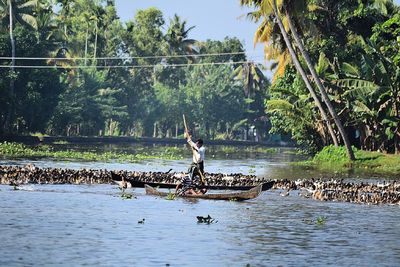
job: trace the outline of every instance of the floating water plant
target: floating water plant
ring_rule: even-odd
[[[167,200],[175,200],[176,198],[176,194],[175,194],[171,192],[169,192],[167,196],[164,198]]]
[[[128,193],[124,192],[121,194],[121,198],[124,199],[130,199],[134,198],[132,193]]]
[[[96,153],[88,151],[83,152],[70,150],[55,151],[54,148],[48,145],[42,145],[35,147],[30,147],[19,143],[7,142],[0,142],[0,156],[11,158],[28,157],[46,157],[66,159],[78,159],[92,161],[101,161],[106,162],[116,160],[120,162],[135,162],[150,159],[166,159],[171,160],[182,159],[183,157],[178,151],[177,149],[169,148],[164,151],[160,151],[155,153],[149,153],[147,150],[140,153],[130,154],[123,152],[111,152],[111,151],[100,153]]]
[[[311,219],[303,219],[303,222],[307,224],[311,225],[315,223],[315,224],[320,226],[325,225],[326,221],[326,217],[322,216],[318,216],[315,220]]]
[[[318,216],[320,217],[317,217],[316,222],[317,225],[324,225],[326,222],[326,217],[322,216]]]
[[[199,216],[197,216],[198,223],[202,223],[207,224],[215,223],[219,222],[214,219],[209,215],[207,217]]]
[[[53,144],[60,145],[64,145],[69,144],[69,142],[64,140],[61,140],[53,142]]]

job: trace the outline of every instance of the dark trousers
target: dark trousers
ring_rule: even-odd
[[[204,175],[204,162],[199,162],[201,163],[192,163],[189,168],[188,171],[189,175],[192,180],[196,177],[194,176],[199,176],[200,179],[202,175],[203,177]]]

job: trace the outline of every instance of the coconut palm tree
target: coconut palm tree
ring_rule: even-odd
[[[36,20],[33,15],[33,9],[37,6],[38,2],[37,0],[0,0],[0,19],[2,20],[2,24],[6,25],[5,21],[8,20],[8,24],[11,46],[11,57],[12,55],[11,69],[10,90],[11,102],[8,117],[6,121],[6,127],[9,128],[13,120],[15,107],[14,102],[14,89],[15,75],[14,73],[15,69],[15,65],[16,47],[13,30],[15,26],[15,22],[33,29],[37,29],[37,24]]]
[[[248,15],[257,22],[263,15],[264,20],[258,29],[255,35],[255,42],[265,42],[267,43],[266,47],[273,47],[274,43],[282,36],[286,47],[283,51],[278,49],[266,48],[267,59],[272,59],[279,60],[278,72],[283,73],[285,66],[289,63],[287,54],[292,58],[294,66],[301,76],[314,101],[320,112],[334,144],[338,147],[338,141],[327,114],[324,109],[304,70],[299,61],[297,55],[292,47],[291,42],[283,25],[283,24],[275,23],[275,13],[268,1],[260,0],[241,0],[241,5],[250,5],[254,4],[258,9],[258,10]],[[278,24],[279,29],[281,34],[279,36],[273,29],[273,25],[275,25]]]
[[[167,41],[169,48],[170,54],[175,55],[192,55],[197,53],[194,45],[197,41],[193,39],[188,39],[189,32],[196,26],[186,28],[186,21],[181,21],[180,17],[176,13],[173,18],[170,20],[170,24],[165,37]],[[189,59],[193,60],[190,56]]]
[[[253,62],[246,62],[241,65],[235,69],[234,73],[237,79],[242,80],[243,82],[243,87],[245,95],[248,98],[252,98],[254,94],[255,91],[263,89],[263,85],[266,80],[266,79],[259,66]]]
[[[353,151],[349,139],[341,121],[329,98],[329,97],[319,77],[316,72],[315,68],[298,34],[291,17],[289,13],[289,8],[286,8],[286,19],[288,23],[291,32],[296,44],[300,51],[319,90],[322,98],[326,105],[340,133],[347,151],[350,160],[355,160],[354,152]],[[275,13],[278,24],[281,29],[282,33],[286,31],[284,27],[276,4],[276,0],[272,0],[272,7]]]

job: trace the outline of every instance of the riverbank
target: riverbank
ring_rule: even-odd
[[[352,162],[348,158],[346,151],[344,147],[336,147],[332,145],[326,147],[320,152],[315,155],[312,160],[295,163],[294,164],[299,166],[337,173],[352,171],[356,173],[365,172],[377,175],[385,175],[396,176],[400,175],[400,155],[387,154],[376,152],[365,151],[353,148],[355,154],[356,160]]]
[[[88,144],[92,143],[94,144],[98,143],[107,144],[134,143],[166,144],[180,144],[185,143],[185,139],[181,138],[156,138],[148,137],[108,136],[82,136],[78,137],[68,136],[49,136],[37,134],[38,135],[24,136],[0,136],[0,142],[14,142],[34,145],[39,143],[50,144],[63,142],[73,144],[82,144],[80,143]],[[253,141],[231,140],[205,140],[204,140],[207,145],[237,146],[253,146],[276,147],[295,147],[294,142],[276,141],[263,141],[257,142]]]

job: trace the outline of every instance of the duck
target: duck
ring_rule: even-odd
[[[126,181],[124,177],[111,171],[111,176],[114,183],[118,184],[119,188],[122,190],[124,190],[128,188],[132,188],[132,184],[128,181]]]

